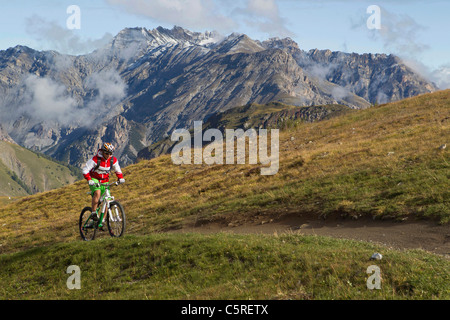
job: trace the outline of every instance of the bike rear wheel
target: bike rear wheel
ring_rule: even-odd
[[[109,233],[112,237],[120,237],[124,234],[126,225],[126,217],[125,212],[121,204],[117,201],[110,202],[110,211],[107,217],[107,225]]]
[[[97,227],[96,222],[91,219],[92,208],[90,207],[85,207],[82,211],[80,215],[79,222],[79,228],[80,234],[83,240],[86,241],[90,241],[95,239],[96,234],[97,230],[96,225]]]

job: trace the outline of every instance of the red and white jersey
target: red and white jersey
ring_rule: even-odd
[[[87,181],[92,179],[92,178],[96,179],[100,181],[100,183],[104,183],[109,182],[109,172],[113,169],[118,179],[122,179],[123,177],[117,158],[111,156],[107,161],[103,156],[101,150],[99,150],[96,156],[95,156],[86,163],[82,170],[83,175]],[[97,165],[99,159],[101,164],[96,169]]]

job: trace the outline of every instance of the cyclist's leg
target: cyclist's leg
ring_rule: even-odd
[[[100,198],[102,193],[101,190],[101,186],[96,185],[100,182],[98,180],[93,178],[92,180],[94,181],[95,185],[91,186],[90,187],[92,197],[92,201],[91,205],[92,209],[92,213],[95,213],[97,209]]]
[[[92,212],[96,212],[101,195],[101,191],[100,189],[93,191],[92,200]]]
[[[98,217],[99,217],[99,221],[98,225],[100,228],[100,230],[105,231],[103,228],[103,222],[105,221],[107,212],[99,212]],[[105,187],[103,184],[101,187],[101,195],[102,197],[106,190],[107,189],[109,189],[109,187]]]

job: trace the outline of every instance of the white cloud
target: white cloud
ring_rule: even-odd
[[[426,28],[418,23],[411,17],[407,15],[399,15],[391,13],[384,9],[381,10],[382,19],[381,29],[379,34],[383,41],[386,49],[399,55],[414,57],[416,57],[429,48],[429,46],[418,41],[420,33],[426,30]],[[377,35],[377,32],[372,34]]]
[[[87,53],[97,49],[107,44],[113,37],[110,33],[106,33],[101,39],[83,39],[77,34],[75,30],[70,30],[60,25],[54,21],[49,21],[37,15],[32,16],[27,18],[25,22],[26,32],[38,41],[48,45],[56,51],[66,54],[72,54],[74,55]]]
[[[113,107],[123,99],[126,95],[127,86],[117,71],[111,69],[111,70],[100,71],[89,76],[84,82],[85,88],[94,92],[93,99],[87,103],[87,108],[93,112],[93,114],[97,113],[101,114]]]
[[[416,59],[410,59],[406,58],[402,60],[407,66],[424,77],[426,79],[436,84],[437,87],[442,90],[445,89],[450,89],[450,63],[442,65],[436,69],[433,69],[425,65]]]
[[[450,89],[450,64],[440,66],[438,69],[431,71],[430,79],[431,78],[433,82],[435,82],[440,89]]]
[[[196,30],[202,29],[211,31],[215,30],[222,33],[235,32],[240,32],[248,27],[271,36],[291,36],[294,34],[286,28],[285,21],[280,15],[278,5],[275,0],[169,0],[105,0],[111,5],[123,7],[127,12],[148,18],[157,23],[167,25],[177,25],[187,29]]]
[[[24,79],[25,93],[25,97],[24,102],[21,106],[25,112],[29,114],[32,119],[40,121],[49,120],[55,120],[60,123],[68,124],[71,120],[71,117],[74,109],[77,105],[76,100],[69,96],[65,87],[48,78],[42,78],[35,75],[30,75]]]
[[[369,32],[369,37],[375,41],[380,41],[387,53],[391,53],[401,58],[406,65],[429,81],[433,82],[441,89],[450,88],[450,64],[443,65],[437,69],[433,70],[421,62],[423,53],[431,49],[427,44],[420,41],[420,35],[428,30],[426,27],[420,24],[410,16],[406,14],[395,14],[381,7],[381,29],[377,29],[369,30],[366,26],[367,15],[352,23],[352,29],[356,29],[363,28]]]
[[[328,75],[332,72],[334,71],[334,70],[337,66],[336,64],[332,63],[325,64],[315,63],[308,61],[308,64],[304,64],[303,68],[307,71],[308,74],[322,80],[326,80]]]
[[[220,8],[215,1],[211,0],[154,0],[150,1],[146,0],[106,0],[106,2],[112,5],[120,6],[130,13],[149,18],[159,23],[164,24],[178,25],[185,28],[199,29],[200,28],[209,28],[213,26],[218,30],[232,30],[235,26],[235,22],[230,18],[220,12]]]
[[[248,0],[247,5],[248,10],[253,13],[261,15],[268,18],[272,20],[277,20],[279,17],[279,12],[278,7],[274,0]]]
[[[83,87],[89,98],[84,98],[84,101],[78,101],[70,94],[68,89],[65,85],[54,80],[48,77],[40,77],[34,74],[27,75],[20,84],[10,90],[0,98],[0,112],[4,121],[13,122],[22,116],[26,117],[30,123],[58,123],[60,126],[65,127],[74,125],[79,126],[89,126],[96,122],[102,122],[113,116],[117,113],[120,103],[126,96],[127,86],[115,70],[108,70],[94,73],[85,79]]]
[[[244,7],[238,7],[233,11],[233,15],[237,18],[241,18],[243,23],[257,30],[256,31],[265,33],[272,37],[283,37],[292,36],[295,34],[287,28],[285,24],[285,19],[282,18],[280,12],[278,5],[275,0],[248,0],[244,2]]]
[[[352,94],[349,89],[340,86],[336,86],[332,88],[331,93],[332,96],[335,100],[340,101],[348,96],[349,96]]]
[[[390,101],[389,98],[384,92],[380,91],[378,93],[377,91],[376,102],[376,103],[380,104],[384,104],[389,102]]]
[[[387,52],[398,55],[398,56],[417,57],[424,51],[429,49],[428,45],[420,42],[418,39],[420,39],[419,35],[424,31],[426,31],[426,28],[418,23],[410,16],[406,14],[398,14],[390,12],[383,7],[381,7],[381,29],[368,29],[366,21],[369,15],[364,14],[356,19],[352,18],[352,29],[367,31],[369,38],[375,41],[380,41]]]

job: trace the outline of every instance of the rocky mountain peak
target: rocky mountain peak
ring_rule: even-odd
[[[137,44],[140,47],[155,47],[163,45],[175,45],[179,44],[183,46],[199,45],[206,46],[216,43],[224,37],[216,32],[193,32],[178,26],[174,26],[171,30],[160,26],[153,30],[149,30],[143,27],[133,28],[126,28],[120,31],[112,40],[111,47],[120,49],[124,49],[128,46]]]
[[[283,39],[276,37],[274,37],[269,39],[262,42],[261,41],[261,45],[265,48],[291,49],[295,49],[299,50],[300,49],[298,45],[295,41],[288,37]]]
[[[302,54],[303,52],[299,47],[297,43],[290,38],[289,37],[281,39],[277,37],[273,37],[260,43],[263,48],[268,49],[280,49],[287,52],[296,58],[297,56]]]
[[[237,33],[233,33],[225,38],[222,42],[218,43],[215,48],[218,52],[227,54],[246,53],[254,53],[266,50],[258,41],[253,40],[246,35]]]
[[[126,61],[131,60],[135,60],[150,52],[158,51],[177,46],[183,48],[198,46],[209,48],[214,46],[225,38],[215,31],[211,32],[193,32],[175,25],[172,29],[167,29],[161,26],[151,30],[142,27],[130,28],[126,28],[120,31],[105,48],[101,49],[95,56],[103,55],[114,56]]]
[[[166,35],[180,43],[187,45],[198,45],[207,47],[215,44],[224,38],[222,35],[214,31],[212,32],[207,31],[203,32],[194,32],[175,25],[172,29],[166,29],[162,27],[158,27],[156,30],[161,34]]]

